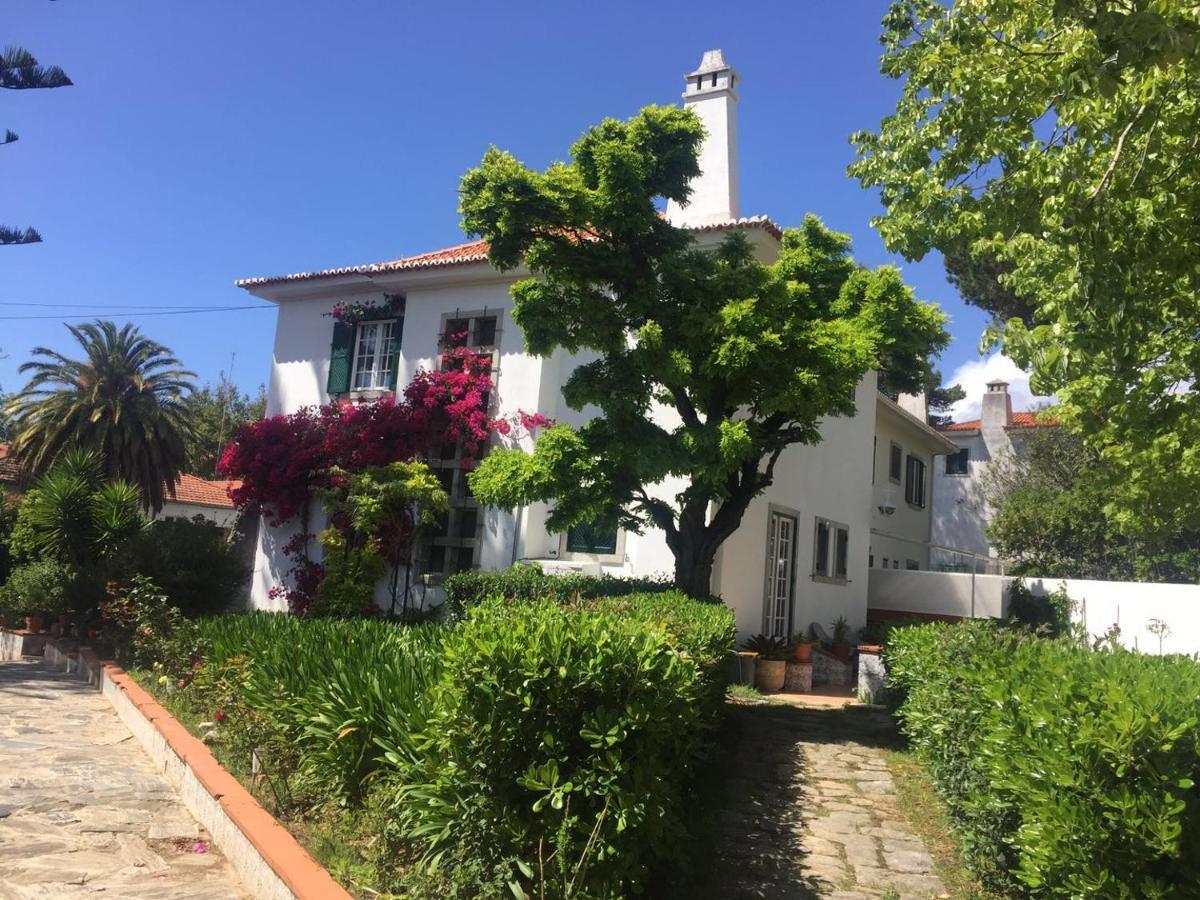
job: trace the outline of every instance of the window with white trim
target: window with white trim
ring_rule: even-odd
[[[389,389],[393,384],[393,368],[395,364],[395,347],[396,319],[362,322],[357,326],[353,370],[351,385],[354,391]]]
[[[847,525],[818,517],[815,522],[812,578],[816,580],[845,584],[848,578],[849,529]]]
[[[925,494],[926,468],[924,461],[910,454],[907,458],[907,466],[905,488],[905,499],[908,504],[917,508],[924,508],[926,504]]]

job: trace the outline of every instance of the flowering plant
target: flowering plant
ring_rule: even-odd
[[[328,313],[324,314],[331,317],[337,322],[350,325],[355,325],[363,321],[375,318],[385,318],[401,314],[403,310],[403,298],[399,295],[385,294],[383,301],[372,300],[368,301],[338,301]]]

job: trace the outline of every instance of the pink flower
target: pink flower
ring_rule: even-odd
[[[219,723],[225,720],[225,715],[220,709],[214,712],[213,717],[214,721]]]

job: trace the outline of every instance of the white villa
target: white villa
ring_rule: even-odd
[[[982,481],[992,460],[1007,454],[1021,453],[1024,435],[1032,429],[1055,426],[1057,422],[1038,417],[1035,411],[1013,411],[1007,382],[995,380],[988,383],[982,399],[980,419],[952,423],[941,427],[940,432],[954,444],[953,451],[942,457],[935,468],[933,477],[932,568],[943,571],[999,572],[1002,564],[986,535],[992,512],[982,496]]]
[[[856,628],[866,622],[868,568],[876,566],[929,568],[931,477],[937,455],[952,451],[955,445],[926,424],[923,412],[907,410],[877,392],[874,372],[857,386],[857,415],[827,420],[819,445],[790,448],[778,462],[774,485],[750,507],[739,530],[721,547],[712,587],[735,610],[740,636],[761,632],[784,635],[843,616]],[[560,389],[579,360],[561,351],[545,359],[526,354],[521,333],[511,319],[510,286],[527,272],[500,273],[487,264],[485,244],[474,242],[385,262],[239,281],[240,287],[279,306],[269,386],[268,414],[287,413],[335,399],[375,398],[398,390],[419,370],[437,366],[441,333],[468,331],[471,346],[494,353],[496,389],[492,401],[499,417],[535,410],[564,422],[580,424],[587,416],[566,407]],[[449,448],[444,459],[430,461],[451,494],[452,509],[445,531],[426,542],[412,582],[430,584],[428,600],[437,603],[440,578],[468,568],[501,569],[519,561],[536,561],[548,569],[645,575],[670,574],[674,563],[661,532],[600,534],[581,527],[563,535],[547,530],[545,504],[510,510],[480,507],[468,494],[460,462]],[[696,111],[707,128],[694,195],[686,208],[671,204],[666,213],[673,223],[691,230],[700,246],[714,245],[731,229],[745,232],[762,261],[777,255],[782,230],[766,216],[742,217],[739,206],[736,115],[741,79],[716,49],[685,77],[684,102]],[[293,532],[260,524],[251,594],[252,605],[263,609],[280,604],[268,595],[290,566],[280,551]],[[388,317],[360,323],[354,330],[335,325],[327,315],[336,303],[380,301],[401,297]],[[924,403],[917,398],[900,398],[907,405]]]

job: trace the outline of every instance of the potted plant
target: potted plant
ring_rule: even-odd
[[[849,623],[844,616],[839,616],[832,625],[832,652],[839,659],[843,661],[849,661],[850,649],[848,639],[850,631]]]
[[[787,658],[791,648],[786,639],[759,634],[751,638],[743,645],[744,649],[758,654],[755,665],[755,687],[762,692],[776,692],[782,689],[785,680]]]
[[[813,649],[815,642],[808,633],[798,633],[792,640],[793,655],[792,660],[795,662],[811,662]]]

